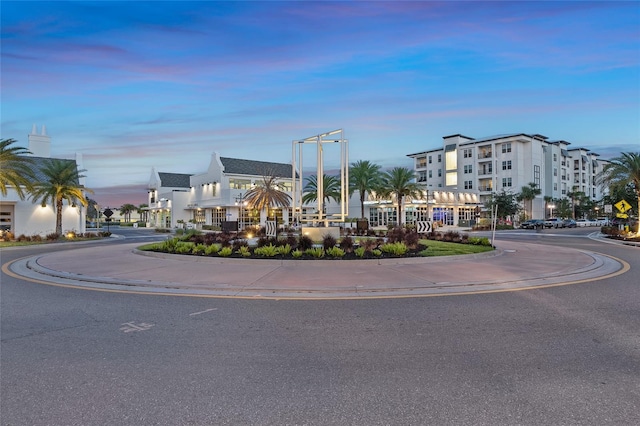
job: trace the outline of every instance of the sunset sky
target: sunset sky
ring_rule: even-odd
[[[227,157],[283,162],[291,162],[291,141],[342,127],[349,142],[351,160],[369,160],[385,166],[412,166],[406,154],[442,147],[442,136],[459,133],[476,138],[512,132],[538,133],[598,152],[604,159],[640,148],[640,9],[637,2],[86,2],[2,2],[1,138],[14,138],[24,147],[33,124],[45,124],[52,139],[52,156],[71,158],[77,152],[83,153],[88,186],[97,192],[93,197],[101,204],[144,203],[151,167],[167,172],[194,173],[205,171],[214,150]]]

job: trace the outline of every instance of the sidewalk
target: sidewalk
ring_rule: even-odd
[[[16,261],[9,267],[14,273],[35,280],[58,284],[113,291],[132,291],[145,293],[258,298],[348,298],[425,296],[503,291],[589,281],[606,275],[625,272],[625,266],[612,258],[596,253],[543,245],[498,241],[498,248],[495,252],[472,255],[445,257],[367,260],[263,260],[216,258],[175,255],[136,251],[140,243],[108,245],[51,253]]]

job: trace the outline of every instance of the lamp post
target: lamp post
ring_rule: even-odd
[[[246,194],[241,193],[236,197],[235,198],[235,205],[240,207],[239,208],[239,217],[238,232],[242,229],[244,229],[244,206],[245,204],[244,199],[244,195]]]

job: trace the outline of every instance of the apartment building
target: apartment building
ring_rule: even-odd
[[[596,177],[605,163],[599,159],[599,155],[584,148],[571,148],[569,142],[562,140],[552,140],[540,134],[517,133],[500,135],[476,139],[458,134],[443,137],[443,147],[407,155],[414,159],[414,166],[418,182],[424,185],[426,189],[434,194],[434,208],[448,207],[451,217],[447,223],[457,224],[460,219],[467,216],[468,205],[461,203],[461,199],[475,200],[475,207],[481,207],[496,192],[506,191],[514,194],[520,192],[523,186],[535,183],[542,193],[532,201],[530,214],[535,218],[545,218],[545,197],[556,199],[566,197],[572,192],[582,192],[594,200],[602,198],[601,190],[596,183]],[[446,193],[446,201],[455,200],[458,204],[448,205],[439,202]]]

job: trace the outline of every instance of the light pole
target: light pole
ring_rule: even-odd
[[[238,231],[245,228],[244,227],[244,205],[245,207],[244,196],[245,194],[241,193],[236,197],[235,198],[235,205],[240,207],[239,208],[239,218]]]

